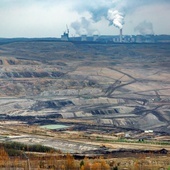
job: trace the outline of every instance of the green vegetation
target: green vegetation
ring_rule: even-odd
[[[144,140],[133,140],[122,138],[116,139],[118,140],[113,140],[107,139],[100,137],[96,137],[96,139],[97,141],[110,142],[112,143],[117,142],[132,143],[139,143],[148,144],[163,145],[170,145],[170,142],[168,141],[158,141]]]
[[[8,142],[6,143],[1,143],[0,146],[4,148],[8,154],[9,156],[13,156],[20,155],[23,151],[26,152],[24,151],[35,152],[41,152],[45,153],[48,152],[57,151],[54,149],[46,146],[38,145],[39,144],[35,145],[28,145],[16,142]]]

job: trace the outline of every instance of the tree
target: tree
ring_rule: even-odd
[[[97,162],[94,162],[91,167],[91,170],[102,170],[101,167],[101,163]]]
[[[5,166],[9,160],[9,157],[6,151],[5,151],[4,147],[1,146],[0,149],[0,166]]]
[[[103,169],[106,170],[110,170],[110,167],[108,163],[102,158],[100,158],[101,168],[103,170]]]
[[[83,165],[84,167],[84,163],[83,159],[80,163],[80,169]]]
[[[85,168],[82,170],[91,170],[91,166],[88,158],[85,158],[84,160],[84,164],[83,168]]]
[[[65,164],[66,169],[69,170],[73,170],[75,167],[75,161],[73,156],[69,154],[67,154]]]

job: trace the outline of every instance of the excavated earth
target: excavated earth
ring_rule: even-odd
[[[0,120],[17,120],[25,122],[28,124],[39,124],[39,125],[59,123],[59,119],[68,120],[70,125],[77,125],[73,128],[77,130],[85,129],[85,123],[81,124],[75,122],[89,122],[104,130],[108,129],[128,129],[141,131],[150,130],[161,133],[170,133],[170,44],[95,44],[85,43],[33,41],[27,42],[22,41],[20,42],[13,42],[0,45]]]

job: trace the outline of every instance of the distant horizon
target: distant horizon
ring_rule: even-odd
[[[45,37],[0,37],[0,39],[23,39],[21,38],[26,39],[34,39],[35,38],[35,39],[50,38],[57,39],[61,39],[61,35],[60,37],[53,37],[43,36]],[[136,34],[131,35],[127,34],[123,34],[123,36],[146,36],[150,35],[157,36],[170,36],[170,34],[144,34],[146,35]],[[106,36],[110,37],[115,36],[119,36],[119,34],[115,35],[107,35],[103,34],[99,35],[96,34],[92,35],[85,35],[88,37],[92,37],[96,35],[100,37],[101,36]],[[75,38],[80,37],[86,34],[81,34],[83,35],[72,37],[74,36],[69,36],[69,38]]]

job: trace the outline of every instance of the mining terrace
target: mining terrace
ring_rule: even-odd
[[[148,44],[99,44],[95,43],[91,44],[85,43],[38,41],[16,41],[9,43],[1,43],[0,48],[0,130],[0,141],[18,141],[28,143],[38,143],[56,148],[68,152],[80,152],[80,153],[97,150],[103,145],[102,140],[115,141],[115,145],[111,143],[106,147],[115,148],[135,148],[129,144],[117,142],[121,138],[136,141],[140,140],[155,141],[170,141],[170,47],[170,43]],[[67,127],[51,130],[40,128],[44,125],[64,125]],[[135,149],[146,148],[145,144],[137,144]],[[161,149],[162,146],[155,145],[153,149]],[[153,147],[149,146],[149,149]]]

